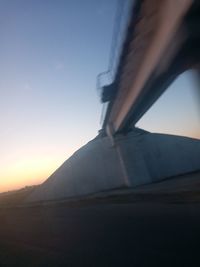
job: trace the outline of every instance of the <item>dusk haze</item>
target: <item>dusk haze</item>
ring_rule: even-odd
[[[200,266],[199,248],[200,226],[200,13],[200,0],[0,0],[0,196],[0,267],[165,267]]]
[[[97,135],[100,128],[101,103],[96,88],[96,76],[103,70],[107,70],[115,15],[117,7],[117,0],[88,1],[70,1],[48,1],[48,6],[44,0],[29,1],[22,0],[18,1],[0,1],[0,15],[1,19],[0,34],[1,38],[0,51],[1,62],[0,67],[0,111],[1,115],[0,122],[1,127],[0,138],[1,151],[0,156],[1,165],[0,172],[0,192],[41,183],[65,161],[74,152],[84,144]],[[197,103],[195,97],[197,84],[192,80],[193,73],[189,72],[179,77],[161,98],[138,123],[137,126],[153,132],[169,133],[200,138],[200,133]]]

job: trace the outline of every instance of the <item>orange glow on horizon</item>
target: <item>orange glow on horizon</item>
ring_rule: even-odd
[[[6,166],[2,169],[1,167],[0,173],[1,179],[0,188],[0,192],[4,192],[6,191],[18,189],[27,186],[39,184],[46,180],[62,163],[64,161],[61,158],[57,159],[49,157],[45,157],[41,158],[37,157],[39,158],[29,158],[25,159],[25,158],[17,160],[10,168]]]
[[[8,162],[10,163],[4,165],[0,170],[0,192],[5,192],[11,190],[19,189],[28,186],[35,185],[39,184],[43,182],[68,158],[66,154],[61,153],[61,155],[48,156],[43,154],[39,158],[36,154],[29,158],[21,157],[13,162]],[[200,134],[188,131],[187,133],[181,132],[176,131],[172,133],[165,131],[166,134],[172,134],[180,136],[184,136],[193,138],[200,139]],[[162,130],[160,133],[164,133]],[[158,132],[160,131],[155,131]]]
[[[88,140],[80,140],[74,144],[70,144],[66,147],[62,145],[62,146],[53,146],[38,147],[33,145],[21,146],[19,151],[19,147],[12,151],[14,153],[7,154],[2,161],[2,165],[0,169],[0,193],[3,192],[19,189],[28,186],[40,184],[43,182],[63,164],[76,150],[84,145]]]

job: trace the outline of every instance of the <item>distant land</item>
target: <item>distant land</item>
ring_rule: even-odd
[[[9,191],[0,193],[0,208],[7,207],[15,205],[17,205],[21,204],[26,197],[37,187],[39,186],[37,185],[33,185],[31,186],[26,186],[20,189],[16,190]]]

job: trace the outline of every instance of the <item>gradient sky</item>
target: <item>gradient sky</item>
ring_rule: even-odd
[[[0,0],[0,94],[0,124],[1,128],[0,135],[0,192],[42,182],[64,161],[77,149],[96,135],[100,127],[100,122],[101,107],[95,86],[97,73],[107,69],[110,49],[114,18],[117,0],[11,0]],[[187,89],[192,74],[188,74],[176,83],[176,90],[170,90],[161,99],[144,117],[137,125],[152,131],[178,133],[197,137],[199,130],[197,120],[197,110],[193,106],[192,94]],[[174,110],[166,114],[166,109],[173,99]],[[180,125],[179,133],[177,122],[181,115],[185,123]],[[174,115],[178,101],[181,110],[179,115]],[[163,118],[169,120],[167,124],[163,122]],[[173,98],[175,91],[177,98]],[[185,97],[181,90],[185,92]]]
[[[135,126],[145,129],[151,132],[167,133],[184,136],[187,136],[200,139],[200,95],[197,72],[189,70],[178,77],[158,100],[146,113]]]

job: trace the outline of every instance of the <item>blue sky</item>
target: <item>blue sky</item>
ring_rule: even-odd
[[[0,49],[0,74],[0,111],[1,115],[0,122],[1,126],[0,139],[1,152],[0,159],[3,165],[0,171],[0,191],[13,186],[19,187],[25,183],[30,184],[43,180],[68,157],[77,149],[96,135],[100,127],[100,117],[101,107],[96,88],[96,77],[98,73],[107,70],[116,4],[115,0],[103,0],[99,1],[89,0],[82,1],[66,0],[51,1],[47,0],[22,1],[18,0],[0,0],[0,34],[1,38]],[[46,166],[39,171],[45,158]],[[30,170],[26,177],[24,166]],[[39,170],[35,175],[35,169]]]
[[[0,136],[0,160],[1,164],[0,173],[0,191],[3,191],[37,183],[44,181],[53,171],[77,149],[95,136],[100,128],[101,106],[96,89],[96,77],[98,73],[107,69],[117,0],[0,0],[0,89],[0,123],[1,127]],[[157,106],[158,111],[148,114],[137,124],[149,130],[162,131],[163,117],[166,113],[163,108],[169,104],[173,96],[169,96],[162,103]],[[166,129],[173,132],[176,122],[174,122]],[[197,116],[192,113],[194,118],[195,123]],[[180,85],[185,88],[183,80]],[[181,94],[184,101],[188,100]],[[174,112],[170,117],[174,117]]]
[[[165,92],[158,100],[146,113],[140,120],[137,124],[137,126],[152,132],[168,133],[177,135],[188,136],[195,138],[200,138],[200,96],[198,80],[197,73],[189,69],[188,71],[180,75],[169,87]]]

